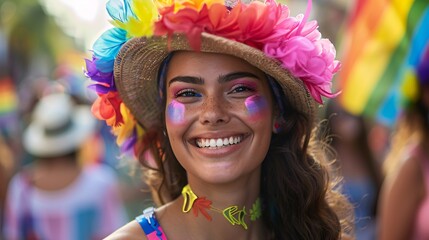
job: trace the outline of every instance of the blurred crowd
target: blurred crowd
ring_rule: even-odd
[[[100,239],[118,227],[135,218],[134,214],[153,204],[150,195],[142,181],[137,161],[121,155],[112,135],[102,121],[95,120],[90,114],[90,104],[94,97],[82,69],[87,49],[62,31],[37,0],[0,0],[0,230],[0,239],[35,239],[32,231],[42,231],[45,239],[86,239]],[[427,33],[417,41],[411,40],[399,44],[410,60],[409,68],[402,70],[402,77],[386,75],[400,79],[395,83],[384,82],[383,88],[398,87],[392,96],[401,96],[395,105],[395,114],[373,114],[370,109],[380,98],[375,97],[366,102],[362,112],[352,108],[366,96],[350,94],[360,89],[348,89],[357,74],[352,69],[362,60],[349,58],[356,52],[365,51],[364,44],[368,43],[373,52],[369,65],[379,65],[378,61],[386,61],[382,51],[394,52],[394,47],[383,43],[373,44],[367,36],[373,27],[366,22],[365,28],[356,26],[366,7],[372,2],[389,5],[389,1],[361,0],[313,0],[313,18],[319,21],[320,31],[341,49],[336,55],[343,63],[344,74],[337,76],[335,88],[344,96],[326,102],[325,107],[320,110],[321,123],[320,130],[343,177],[342,191],[346,194],[355,208],[355,231],[357,240],[429,239],[429,37]],[[405,23],[396,22],[395,27],[404,35],[419,35],[419,24],[428,24],[429,2],[417,1],[403,1],[409,12],[420,9],[422,21],[411,24],[405,15]],[[360,69],[359,81],[363,89],[376,69]],[[306,6],[307,1],[289,0],[286,4]],[[418,45],[418,55],[412,52],[413,44]],[[393,32],[383,39],[393,38],[397,36]],[[373,11],[368,22],[376,19]],[[387,61],[386,70],[395,61]],[[357,33],[361,34],[359,39],[353,38]],[[379,35],[389,34],[380,30]],[[407,27],[414,27],[410,33]]]
[[[137,164],[126,157],[120,158],[120,153],[114,139],[107,126],[93,117],[90,111],[90,102],[95,98],[87,86],[87,81],[82,70],[86,50],[82,44],[71,36],[66,35],[38,0],[8,1],[0,0],[0,239],[101,239],[135,217],[134,214],[139,212],[151,203],[150,195],[143,184]]]

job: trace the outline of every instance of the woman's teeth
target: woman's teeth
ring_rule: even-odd
[[[201,148],[213,148],[231,145],[240,143],[242,139],[242,136],[238,136],[232,137],[232,136],[228,138],[207,139],[197,139],[196,142],[197,146]]]

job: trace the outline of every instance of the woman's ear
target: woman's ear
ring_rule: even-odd
[[[280,131],[279,125],[277,121],[274,121],[273,124],[272,128],[272,132],[275,134],[278,134]]]
[[[274,119],[272,129],[273,133],[276,134],[280,133],[283,129],[284,125],[284,119],[282,117],[278,117]]]
[[[272,132],[275,134],[277,134],[282,131],[282,128],[284,121],[283,117],[281,116],[278,108],[275,108],[274,111],[273,115]]]

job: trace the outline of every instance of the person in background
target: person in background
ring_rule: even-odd
[[[355,215],[355,231],[357,240],[376,240],[376,232],[377,202],[383,177],[380,164],[374,157],[368,141],[368,124],[362,116],[356,116],[349,113],[334,99],[330,99],[325,112],[326,124],[326,131],[321,131],[331,138],[330,144],[333,149],[337,159],[336,163],[343,177],[342,187],[342,191],[348,198],[354,207]]]
[[[0,230],[2,229],[3,223],[3,216],[5,200],[7,190],[7,186],[11,178],[20,162],[20,152],[21,154],[20,139],[21,131],[18,110],[19,103],[17,91],[9,72],[10,68],[8,63],[7,40],[2,27],[1,16],[0,18]],[[0,239],[2,239],[2,231],[0,231]]]
[[[34,161],[22,167],[13,177],[8,187],[5,212],[5,221],[3,231],[6,239],[10,240],[23,239],[65,240],[100,239],[108,235],[111,231],[124,224],[127,220],[119,192],[117,179],[115,173],[110,167],[100,164],[94,164],[80,165],[78,159],[81,148],[94,133],[97,127],[96,121],[92,116],[88,106],[75,104],[70,95],[64,92],[50,92],[37,102],[33,112],[31,122],[24,131],[23,142],[24,149],[33,157]]]
[[[396,123],[390,150],[386,158],[385,163],[386,178],[383,184],[379,204],[379,240],[418,240],[429,239],[429,119],[429,45],[426,45],[426,51],[416,70],[416,74],[412,74],[406,80],[404,84],[403,90],[405,98],[405,106],[401,116]]]
[[[9,183],[10,179],[14,173],[15,167],[13,153],[11,149],[1,134],[0,135],[0,231],[3,225],[4,209],[8,183]],[[0,239],[2,239],[3,234],[1,230],[0,233]]]
[[[305,15],[290,17],[288,7],[271,0],[265,2],[255,1],[251,2],[214,0],[190,1],[158,1],[112,0],[107,3],[107,9],[116,27],[106,31],[94,44],[93,59],[87,59],[86,75],[94,81],[93,87],[99,94],[92,107],[94,115],[111,126],[124,153],[135,154],[144,167],[144,175],[152,191],[156,207],[146,208],[138,217],[105,239],[325,239],[340,239],[350,234],[347,221],[354,214],[349,211],[347,200],[336,189],[337,179],[313,130],[317,121],[317,106],[323,103],[322,97],[335,97],[330,88],[332,76],[339,68],[333,45],[326,39],[322,39],[315,21],[306,21],[310,13],[311,1]]]

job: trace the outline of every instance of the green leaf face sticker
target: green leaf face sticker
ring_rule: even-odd
[[[252,209],[250,209],[250,215],[251,221],[255,221],[256,220],[260,217],[261,217],[262,213],[261,212],[261,203],[259,197],[256,202],[252,205]]]
[[[223,210],[223,214],[226,219],[233,225],[237,225],[236,224],[240,225],[245,229],[247,230],[247,226],[244,220],[244,218],[247,214],[244,206],[242,210],[238,210],[238,207],[236,206],[232,206]]]

